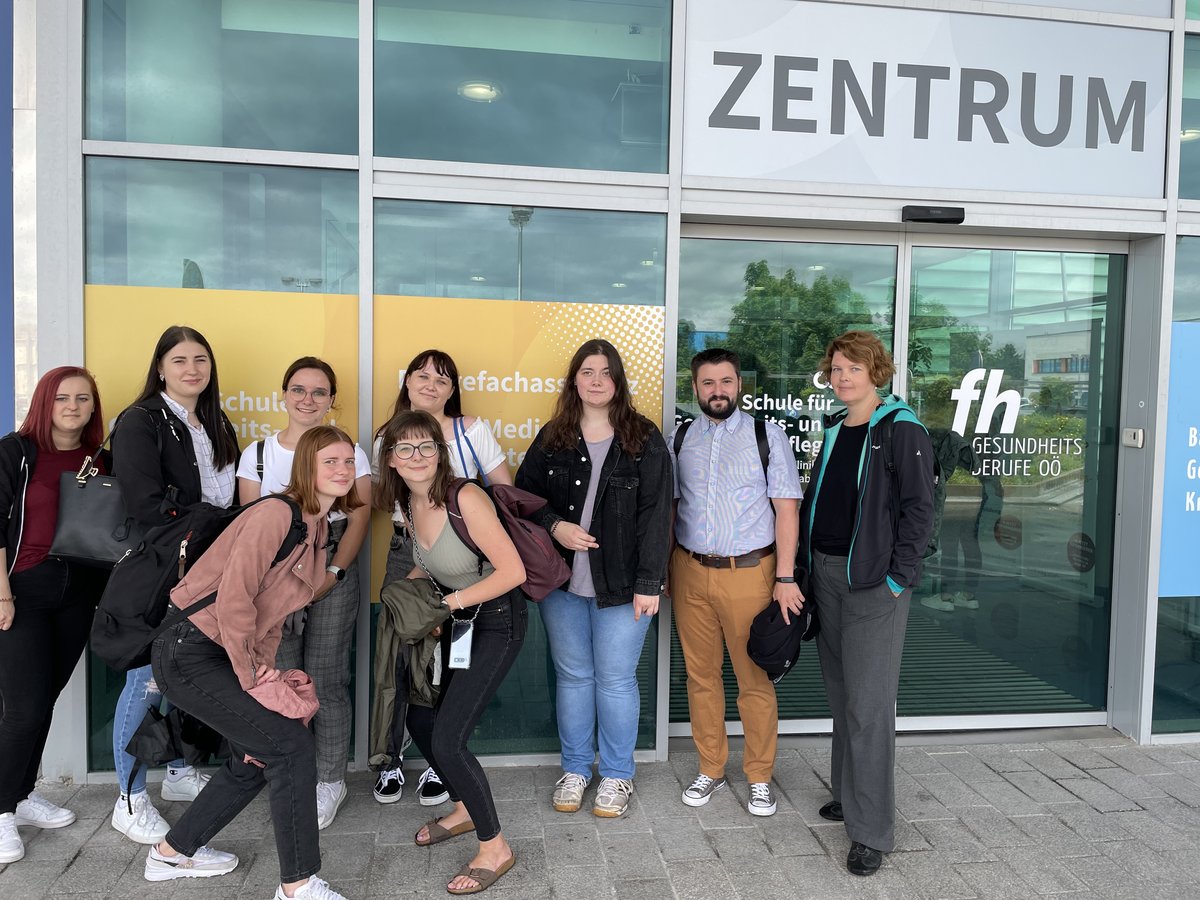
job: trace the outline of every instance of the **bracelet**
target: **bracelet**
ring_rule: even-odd
[[[13,603],[15,606],[15,596],[10,596],[8,597],[0,597],[0,603],[5,602]]]
[[[795,584],[797,580],[793,577],[782,577],[778,576],[774,579],[776,583],[787,584]]]
[[[452,596],[458,599],[458,608],[460,611],[464,608],[461,600],[460,591],[456,590]]]
[[[560,525],[563,520],[559,519],[554,522],[550,527],[548,531],[549,535],[553,537],[556,529]]]

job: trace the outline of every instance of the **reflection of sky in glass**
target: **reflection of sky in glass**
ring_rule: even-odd
[[[86,277],[87,283],[175,287],[196,285],[197,272],[205,288],[286,291],[304,290],[344,293],[357,292],[357,231],[356,176],[350,172],[95,157],[87,159],[85,174],[86,218]],[[185,274],[185,260],[196,263]]]
[[[680,319],[693,322],[697,331],[726,332],[734,306],[746,298],[745,277],[747,264],[767,260],[771,274],[778,278],[791,268],[800,282],[810,284],[818,277],[845,278],[853,290],[862,294],[870,309],[881,316],[892,312],[896,263],[896,247],[887,246],[703,239],[682,240],[680,278]]]
[[[1200,321],[1200,237],[1178,237],[1177,247],[1173,310],[1173,321]]]
[[[139,3],[130,11],[125,0],[88,0],[86,38],[87,138],[351,154],[357,151],[357,11],[354,3],[312,0],[304,4],[242,2],[235,10],[218,0],[192,0],[186,5]]]
[[[518,300],[518,263],[521,271],[521,300],[663,305],[664,296],[665,217],[656,214],[535,208],[520,234],[511,220],[514,207],[410,201],[377,200],[376,204],[375,239],[375,292],[382,294]]]
[[[665,172],[666,154],[670,3],[563,3],[533,0],[505,5],[503,11],[520,33],[491,31],[500,26],[494,4],[390,2],[380,3],[379,35],[375,45],[376,154],[384,156],[640,172]],[[492,102],[472,102],[457,95],[458,85],[475,79],[497,86],[502,94]],[[647,33],[662,33],[647,52]]]

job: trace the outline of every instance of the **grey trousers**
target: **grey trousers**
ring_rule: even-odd
[[[337,782],[344,779],[348,761],[353,721],[353,713],[349,693],[351,648],[360,601],[359,579],[357,562],[351,562],[343,579],[326,595],[308,607],[302,633],[286,632],[276,655],[276,666],[281,669],[300,668],[313,679],[320,707],[311,724],[316,744],[318,781]],[[340,538],[347,524],[344,520],[330,524],[330,538]]]
[[[847,557],[828,556],[814,551],[811,588],[821,621],[817,642],[819,658],[833,720],[831,779],[833,798],[842,804],[845,828],[850,839],[887,853],[894,849],[895,791],[895,714],[900,664],[911,599],[910,588],[895,598],[885,581],[876,587],[851,591],[847,583]]]

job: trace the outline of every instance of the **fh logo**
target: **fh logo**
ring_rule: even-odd
[[[1001,391],[1000,385],[1004,375],[1004,370],[976,368],[967,373],[960,382],[960,386],[951,391],[951,398],[955,403],[955,412],[951,429],[961,435],[966,436],[968,416],[975,401],[980,399],[981,395],[978,385],[987,375],[987,383],[984,389],[974,432],[979,435],[989,432],[997,407],[1004,406],[1004,412],[999,434],[1010,434],[1014,432],[1021,402],[1021,394],[1013,389]]]

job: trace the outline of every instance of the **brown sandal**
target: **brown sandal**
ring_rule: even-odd
[[[469,888],[454,889],[447,885],[447,890],[450,894],[459,895],[475,894],[481,892],[489,887],[512,868],[516,860],[515,853],[495,871],[482,868],[475,868],[465,865],[453,878],[468,877],[478,882],[477,886]]]
[[[448,829],[438,823],[438,819],[428,821],[424,826],[428,831],[428,840],[424,842],[419,841],[420,829],[414,836],[414,842],[417,846],[424,847],[430,846],[460,835],[474,831],[475,827],[472,821],[463,822]]]

